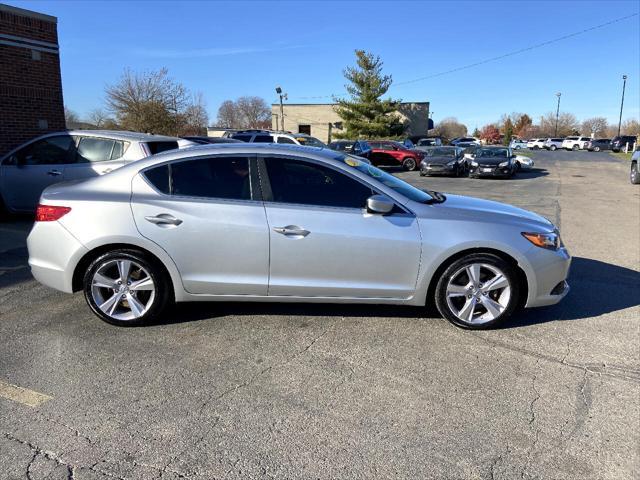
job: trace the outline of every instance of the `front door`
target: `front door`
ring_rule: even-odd
[[[337,169],[302,159],[272,157],[264,159],[269,186],[265,190],[265,206],[270,232],[270,266],[269,295],[282,296],[404,299],[412,296],[415,292],[421,249],[419,226],[415,217],[399,208],[397,213],[387,215],[369,214],[364,208],[368,197],[375,193],[369,186]]]
[[[45,138],[31,143],[4,159],[1,166],[0,183],[0,190],[7,205],[12,211],[20,211],[31,212],[35,210],[42,192],[48,186],[63,180],[66,164],[70,161],[73,150],[73,138],[68,135],[59,135]]]
[[[256,198],[257,185],[252,184],[248,157],[216,156],[176,161],[150,169],[135,178],[133,186],[132,207],[136,225],[141,234],[163,248],[171,257],[180,273],[185,290],[194,294],[221,295],[266,295],[268,282],[269,248],[269,236],[263,202]]]

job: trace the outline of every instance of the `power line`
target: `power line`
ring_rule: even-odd
[[[587,28],[536,44],[520,49],[497,56],[489,58],[469,64],[453,68],[448,70],[402,82],[393,83],[391,88],[415,83],[464,70],[496,61],[550,45],[564,40],[590,32],[638,16],[638,11],[636,13],[617,18],[604,23]],[[318,99],[331,98],[337,95],[325,95],[323,96],[313,96],[291,97],[299,99]]]

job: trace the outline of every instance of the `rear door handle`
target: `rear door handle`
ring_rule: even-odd
[[[274,227],[273,230],[274,232],[282,234],[286,236],[302,237],[306,237],[310,232],[298,226],[293,225],[289,225],[284,227]]]
[[[53,169],[49,171],[48,170],[47,175],[54,176],[58,176],[62,175],[62,172],[58,170],[54,169]]]
[[[184,222],[180,219],[176,218],[169,214],[163,214],[165,213],[154,216],[145,216],[144,218],[151,223],[161,226],[164,225],[170,225],[177,226]]]

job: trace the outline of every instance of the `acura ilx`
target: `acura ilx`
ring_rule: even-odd
[[[173,302],[202,301],[261,301],[393,304],[421,306],[434,301],[441,315],[456,325],[468,328],[488,328],[503,322],[519,308],[555,304],[567,294],[570,257],[554,224],[537,214],[497,202],[421,190],[355,157],[324,148],[244,143],[199,146],[155,155],[89,180],[55,184],[43,192],[28,243],[30,268],[37,281],[66,293],[82,291],[90,308],[99,318],[116,325],[138,325],[154,321]]]

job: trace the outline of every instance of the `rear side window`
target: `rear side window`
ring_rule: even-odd
[[[287,137],[278,137],[277,139],[277,143],[280,144],[295,144],[295,142],[291,139]]]
[[[196,197],[247,200],[251,199],[251,194],[248,159],[240,157],[215,157],[209,158],[179,161],[147,170],[144,174],[148,181],[161,192],[173,195]]]
[[[373,194],[372,189],[343,173],[321,165],[293,159],[281,158],[265,158],[266,166],[274,201],[286,203],[351,208],[363,208],[366,204],[366,200]]]
[[[274,141],[273,137],[270,135],[257,135],[253,141],[255,143],[273,143]]]
[[[115,140],[90,137],[81,137],[77,149],[77,162],[98,162],[110,160],[112,157],[112,153],[115,143]]]
[[[151,142],[145,142],[148,148],[151,155],[152,155],[166,151],[176,149],[178,148],[178,141],[153,141]]]

